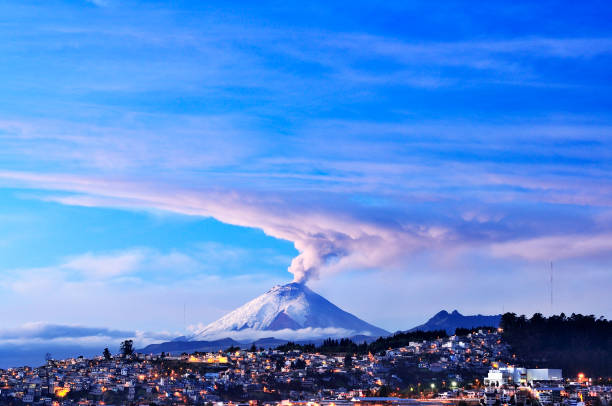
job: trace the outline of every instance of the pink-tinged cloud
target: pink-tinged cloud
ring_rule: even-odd
[[[491,251],[494,256],[503,257],[517,257],[535,261],[544,261],[585,257],[596,257],[604,255],[612,256],[612,234],[583,235],[577,234],[560,236],[551,236],[499,243],[491,245]]]
[[[15,185],[74,193],[70,195],[43,196],[44,199],[72,205],[161,210],[188,215],[214,218],[224,223],[263,230],[267,235],[292,242],[299,253],[292,261],[288,269],[294,276],[295,281],[303,282],[318,278],[321,273],[331,273],[351,269],[396,269],[405,267],[410,257],[421,252],[434,252],[440,260],[457,255],[466,250],[484,250],[496,257],[517,257],[530,261],[598,256],[612,251],[612,235],[601,230],[568,235],[567,230],[546,232],[546,224],[532,218],[521,219],[516,229],[516,218],[504,225],[504,213],[488,214],[472,209],[440,221],[428,219],[411,218],[400,211],[388,211],[377,207],[375,215],[360,207],[341,204],[322,204],[316,200],[304,201],[294,196],[208,189],[197,189],[157,183],[148,183],[80,176],[39,174],[16,172],[0,172],[0,178]],[[122,264],[131,258],[122,258]]]
[[[419,250],[444,245],[451,231],[438,226],[429,226],[407,222],[379,221],[359,217],[347,211],[296,204],[277,196],[207,190],[197,190],[121,181],[114,181],[74,176],[50,175],[10,172],[1,172],[0,177],[38,188],[74,192],[80,195],[45,197],[50,200],[72,205],[121,207],[139,209],[155,209],[196,216],[211,217],[228,224],[261,229],[269,236],[293,242],[299,253],[291,262],[289,269],[296,281],[302,282],[318,277],[321,271],[343,270],[347,267],[366,269],[384,268],[400,262],[401,258]]]

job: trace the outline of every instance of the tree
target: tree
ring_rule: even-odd
[[[346,354],[346,355],[344,358],[344,366],[347,370],[351,369],[353,364],[352,363],[352,357],[350,354]]]
[[[258,351],[257,350],[257,349],[254,343],[253,343],[249,350],[249,351],[253,353]]]
[[[378,390],[376,394],[376,396],[381,397],[388,397],[392,391],[391,392],[391,388],[387,385],[382,385]]]
[[[347,353],[355,354],[382,353],[383,355],[388,348],[396,348],[408,345],[412,341],[432,340],[438,338],[447,337],[446,330],[437,330],[435,331],[428,331],[402,332],[385,337],[380,337],[369,344],[365,342],[361,344],[357,344],[348,338],[338,340],[330,338],[324,340],[322,344],[318,346],[314,344],[297,344],[293,342],[288,342],[276,348],[278,351],[287,352],[298,350],[305,353],[312,352],[319,352],[324,354]]]
[[[292,364],[294,370],[295,369],[305,369],[306,367],[306,362],[301,358],[299,358]]]
[[[504,341],[510,345],[517,360],[521,361],[527,367],[539,366],[544,367],[553,367],[561,369],[570,377],[582,371],[590,376],[610,376],[612,372],[612,346],[610,346],[610,337],[612,337],[612,320],[609,321],[602,317],[596,319],[594,315],[571,314],[568,318],[564,313],[547,317],[539,313],[534,314],[530,319],[523,315],[519,316],[513,313],[507,313],[502,316],[501,324]]]
[[[103,352],[103,357],[104,355],[105,360],[110,361],[112,357],[110,352],[108,348],[105,348]]]
[[[278,358],[276,361],[276,371],[280,371],[284,368],[285,364],[285,359],[283,358]]]
[[[125,356],[129,356],[133,355],[134,351],[133,346],[133,340],[126,340],[121,343],[120,347],[121,353]]]

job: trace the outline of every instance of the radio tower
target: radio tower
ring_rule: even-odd
[[[553,263],[551,260],[550,265],[550,297],[551,315],[555,314],[554,313],[553,302]]]

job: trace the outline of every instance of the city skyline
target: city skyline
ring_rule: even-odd
[[[250,4],[237,3],[81,1],[3,2],[0,50],[3,55],[0,110],[0,316],[0,346],[60,344],[94,346],[134,336],[139,344],[163,341],[194,331],[279,284],[298,280],[349,312],[389,331],[412,328],[443,309],[469,314],[585,313],[610,318],[612,275],[612,146],[609,66],[612,58],[611,8],[600,2],[493,2],[476,6],[456,1],[437,6],[424,2],[380,4]]]

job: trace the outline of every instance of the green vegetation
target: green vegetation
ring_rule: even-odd
[[[129,356],[133,355],[134,351],[133,344],[133,340],[126,340],[121,343],[120,347],[121,353],[125,356]]]
[[[529,367],[552,368],[562,368],[564,376],[576,376],[580,371],[594,378],[601,376],[612,376],[612,321],[590,315],[573,314],[568,317],[563,313],[546,318],[539,313],[534,314],[531,319],[511,313],[507,313],[502,316],[501,326],[504,330],[503,335],[504,340],[512,347],[520,361]]]
[[[353,364],[351,355],[350,354],[346,354],[344,358],[344,366],[347,370],[352,368]]]
[[[479,326],[481,327],[465,328],[459,327],[455,329],[455,335],[458,336],[465,336],[471,333],[476,332],[479,330],[481,330],[485,332],[489,332],[496,331],[498,327],[486,326]]]
[[[359,354],[376,353],[384,351],[390,348],[396,348],[406,346],[412,341],[433,340],[439,338],[447,337],[446,331],[442,330],[432,331],[401,332],[385,337],[380,337],[376,340],[370,343],[363,342],[362,344],[357,344],[347,337],[339,340],[328,338],[321,345],[317,346],[314,344],[297,344],[292,341],[278,347],[277,350],[285,352],[295,350],[299,350],[303,352],[330,354],[342,353]]]

